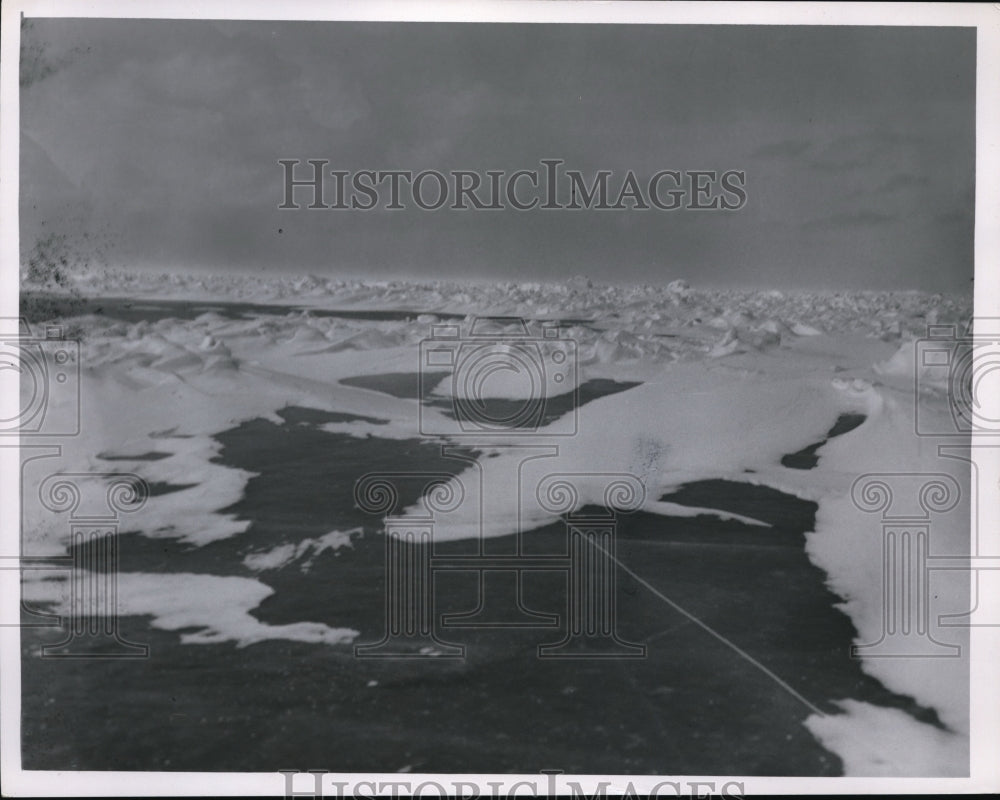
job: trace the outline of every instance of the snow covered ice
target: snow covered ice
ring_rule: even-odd
[[[559,518],[531,495],[514,514],[507,500],[549,473],[629,473],[643,479],[643,511],[672,518],[702,513],[764,527],[761,520],[709,508],[692,508],[659,499],[687,483],[718,479],[769,487],[818,504],[815,529],[807,535],[807,556],[824,574],[857,632],[856,645],[877,641],[882,631],[881,541],[877,521],[851,503],[851,485],[863,472],[949,472],[968,496],[969,467],[959,460],[943,463],[929,443],[914,435],[914,347],[929,323],[965,325],[972,313],[969,299],[907,292],[738,291],[697,288],[679,280],[662,286],[610,286],[579,278],[566,284],[350,281],[312,275],[299,278],[104,273],[79,278],[80,298],[59,321],[80,335],[82,430],[65,445],[63,468],[70,473],[129,471],[156,485],[183,487],[153,496],[125,530],[196,549],[245,536],[250,522],[232,512],[255,474],[220,463],[218,434],[252,420],[280,421],[281,409],[300,407],[343,415],[320,426],[326,432],[397,441],[418,439],[418,398],[365,388],[347,379],[419,372],[420,345],[443,318],[463,327],[479,316],[522,316],[534,337],[551,321],[576,349],[575,386],[544,385],[547,394],[576,390],[594,380],[631,385],[576,406],[576,435],[562,437],[541,426],[530,443],[556,452],[520,469],[502,434],[480,436],[478,464],[455,476],[467,500],[437,520],[435,537],[443,542],[502,536],[551,524]],[[120,577],[120,613],[149,616],[154,627],[179,631],[185,645],[290,640],[337,648],[355,642],[358,634],[346,609],[334,625],[305,620],[289,624],[264,624],[253,612],[274,590],[255,575],[287,566],[306,574],[319,554],[348,551],[359,529],[332,530],[325,536],[247,548],[241,564],[251,574],[123,573]],[[835,698],[843,713],[809,716],[806,728],[855,775],[965,774],[968,744],[968,662],[964,659],[865,659],[860,667],[889,689],[935,711],[941,726],[850,697]],[[65,526],[35,504],[25,504],[25,545],[34,555],[65,553]],[[780,459],[814,443],[845,412],[864,415],[862,425],[823,444],[813,470],[788,469]],[[955,571],[934,575],[936,614],[968,611],[968,574]],[[969,552],[969,515],[955,512],[934,521],[935,549],[955,555]],[[447,428],[449,403],[465,390],[444,372],[420,411]],[[27,577],[24,596],[32,602],[66,603],[66,581]],[[492,398],[517,401],[526,384],[499,373],[479,389]],[[965,630],[933,625],[935,639],[965,647]],[[603,502],[603,494],[581,486],[577,507]],[[945,426],[949,413],[944,395],[931,401]],[[33,496],[41,476],[26,469],[26,496]],[[423,513],[419,502],[404,514]]]

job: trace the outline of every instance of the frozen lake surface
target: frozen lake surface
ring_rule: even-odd
[[[965,312],[960,301],[889,293],[831,296],[772,293],[579,291],[483,288],[313,285],[305,310],[280,286],[258,287],[224,303],[210,282],[163,291],[113,285],[68,307],[61,321],[80,333],[82,428],[63,453],[76,472],[132,472],[149,485],[147,506],[120,524],[119,604],[124,638],[151,645],[149,660],[57,661],[37,658],[39,645],[62,638],[57,629],[24,629],[24,751],[26,768],[241,770],[319,765],[334,771],[501,772],[561,769],[572,773],[806,775],[967,773],[968,663],[960,658],[916,662],[850,658],[850,646],[878,640],[882,624],[879,525],[850,502],[850,485],[862,472],[943,469],[913,437],[913,338],[929,315],[944,321]],[[558,623],[537,628],[437,627],[442,643],[465,647],[465,659],[358,659],[354,647],[380,641],[386,623],[386,541],[382,519],[359,509],[353,488],[360,477],[376,472],[436,474],[465,501],[435,521],[434,558],[468,558],[485,551],[538,559],[567,553],[566,516],[539,503],[533,490],[549,474],[582,475],[572,515],[605,514],[604,495],[586,482],[596,475],[637,475],[646,493],[635,513],[616,515],[615,619],[622,642],[646,645],[645,659],[539,659],[537,645],[561,641],[568,623],[566,572],[537,570],[523,574],[520,600],[531,613]],[[548,358],[542,320],[558,320],[555,347],[573,358],[572,383],[557,388],[543,368],[541,415],[470,438],[468,411],[508,420],[527,396],[519,375],[488,374],[474,399],[450,371],[424,371],[422,347],[435,323],[468,324],[472,313],[504,314],[502,298],[516,292],[536,309],[526,328]],[[435,620],[474,611],[484,572],[474,567],[441,571],[434,578]],[[26,506],[26,547],[41,557],[67,554],[66,522]],[[25,573],[25,601],[29,609],[66,612],[66,579]],[[417,521],[426,498],[419,480],[401,477],[393,516]],[[968,581],[951,574],[936,586],[942,614],[969,608]],[[937,525],[938,547],[968,548],[968,509]],[[24,472],[28,489],[46,477],[41,458]],[[949,410],[932,385],[925,399],[943,421]],[[896,330],[871,320],[874,307],[895,315]],[[68,400],[55,398],[53,417],[73,411]],[[952,628],[934,635],[961,644],[963,631]],[[954,479],[969,482],[958,462]]]

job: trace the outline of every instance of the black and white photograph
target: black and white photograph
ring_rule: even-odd
[[[2,279],[0,362],[3,794],[226,794],[329,797],[421,796],[738,797],[764,792],[996,791],[1000,633],[1000,379],[997,156],[1000,17],[990,4],[899,4],[447,3],[149,4],[22,2],[3,6]]]

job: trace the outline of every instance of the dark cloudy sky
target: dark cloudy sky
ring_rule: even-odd
[[[975,30],[967,28],[807,27],[64,20],[37,20],[23,33],[21,109],[22,250],[46,230],[100,233],[115,264],[154,269],[312,272],[336,276],[549,279],[582,274],[603,280],[658,282],[680,277],[702,285],[969,290],[972,269],[975,126]],[[659,170],[744,169],[748,204],[738,212],[657,211],[279,211],[284,185],[278,158],[324,158],[340,169],[532,169],[551,156],[584,173],[605,169],[648,176]]]

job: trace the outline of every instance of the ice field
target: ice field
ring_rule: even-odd
[[[436,326],[455,325],[464,337],[476,317],[520,317],[547,360],[538,390],[553,398],[579,391],[576,403],[559,407],[517,442],[547,455],[527,462],[505,432],[475,437],[473,463],[456,466],[449,481],[465,500],[436,520],[435,540],[449,546],[544,530],[561,519],[525,486],[539,486],[549,474],[634,474],[645,488],[640,517],[650,529],[707,521],[766,541],[775,523],[710,494],[685,502],[686,487],[737,484],[773,490],[816,506],[803,537],[808,561],[859,646],[883,637],[883,543],[879,519],[851,500],[854,481],[868,473],[946,473],[962,488],[962,504],[933,518],[933,552],[955,556],[970,552],[970,465],[959,458],[940,458],[936,442],[916,434],[918,425],[945,431],[954,426],[940,370],[914,375],[918,343],[930,324],[966,326],[972,299],[907,292],[798,292],[698,289],[678,280],[667,286],[608,287],[581,277],[566,284],[422,283],[103,273],[78,280],[79,297],[64,296],[56,320],[31,316],[32,294],[21,297],[33,328],[57,321],[79,340],[81,433],[61,440],[60,473],[135,473],[158,490],[123,524],[119,604],[123,622],[145,625],[181,649],[216,647],[248,660],[258,647],[327,648],[346,672],[354,645],[377,637],[351,608],[347,570],[366,538],[379,554],[378,525],[338,516],[277,491],[262,497],[268,437],[299,436],[369,449],[328,451],[321,467],[346,487],[368,470],[367,452],[392,453],[470,443],[454,431],[453,403],[484,397],[517,405],[527,390],[521,374],[500,370],[473,384],[450,380],[447,367],[429,368],[425,355]],[[790,654],[766,668],[818,706],[793,723],[804,738],[833,756],[828,772],[852,775],[959,775],[968,774],[968,658],[863,658],[850,667],[925,714],[815,682]],[[42,458],[24,466],[24,550],[35,557],[66,554],[66,521],[33,501],[48,475]],[[967,571],[935,571],[930,626],[935,641],[967,648],[967,628],[939,625],[939,615],[966,613],[972,605]],[[674,591],[653,560],[630,559],[625,544],[619,552],[651,624],[676,612],[659,594],[685,608],[690,587]],[[741,615],[756,604],[778,604],[794,617],[797,598],[793,580],[778,570],[716,612],[739,629]],[[25,571],[24,598],[30,608],[66,611],[66,574]],[[762,645],[745,664],[734,648],[717,657],[795,705],[795,697],[759,669],[780,646]],[[269,541],[257,533],[246,503],[288,512],[287,533]],[[694,775],[702,765],[638,759],[617,772],[659,769]],[[311,582],[344,599],[320,613],[303,612]],[[656,730],[684,724],[675,718],[643,722],[641,751],[656,749]],[[283,592],[301,592],[296,613],[261,615],[262,603],[280,604]],[[129,561],[129,550],[178,554],[175,567]],[[581,478],[575,508],[603,504],[603,489]],[[51,392],[50,420],[75,413],[74,394]],[[704,744],[719,755],[707,765],[725,766],[725,738]],[[255,444],[261,449],[238,464],[226,454]],[[711,576],[715,550],[706,547],[696,561]],[[424,512],[419,498],[410,498],[401,513],[418,517]],[[490,329],[495,337],[518,330],[510,319]],[[647,645],[680,652],[667,634]],[[780,752],[759,769],[782,769]],[[402,754],[385,771],[409,766]],[[759,763],[749,756],[730,772]],[[103,748],[111,766],[115,746]],[[81,764],[102,764],[92,753]]]

